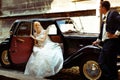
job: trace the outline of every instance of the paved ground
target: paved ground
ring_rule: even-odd
[[[65,80],[71,80],[75,79],[76,80],[80,80],[79,73],[79,68],[77,67],[73,67],[69,69],[62,69],[59,73],[54,76],[49,77],[45,79],[36,78],[31,76],[27,76],[23,74],[23,71],[10,69],[7,69],[0,67],[0,80],[52,80],[50,79],[55,80],[60,80],[58,79]]]
[[[10,69],[7,69],[0,67],[0,80],[45,80],[47,79],[34,78],[36,77],[28,76],[24,75],[22,71]]]
[[[81,80],[79,76],[79,68],[78,67],[74,67],[67,69],[62,69],[59,73],[54,76],[44,79],[37,78],[30,76],[25,76],[23,73],[23,71],[15,70],[11,69],[7,69],[0,67],[0,80],[52,80],[50,79],[55,80]],[[118,72],[119,78],[119,80],[120,80],[120,71]]]

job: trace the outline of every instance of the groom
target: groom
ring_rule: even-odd
[[[99,36],[97,40],[93,42],[93,45],[100,44],[98,43],[103,42],[103,47],[102,49],[98,60],[101,68],[102,70],[102,76],[100,80],[118,80],[118,76],[117,65],[116,66],[117,62],[117,54],[119,53],[120,45],[120,36],[119,38],[120,34],[120,16],[118,12],[116,11],[111,11],[110,8],[110,3],[108,1],[104,1],[102,2],[101,3],[100,7],[100,11],[104,16],[103,22],[102,24]]]

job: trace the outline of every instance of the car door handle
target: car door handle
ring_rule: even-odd
[[[24,40],[20,38],[19,38],[17,40],[18,42],[22,42],[23,44]]]

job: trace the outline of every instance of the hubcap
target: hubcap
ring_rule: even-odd
[[[8,54],[7,50],[4,50],[2,53],[2,60],[3,64],[7,65],[11,64],[10,63],[8,59]]]
[[[84,64],[83,68],[83,72],[86,77],[91,80],[96,80],[100,78],[98,77],[100,77],[102,72],[97,62],[90,60],[92,61],[88,61]]]

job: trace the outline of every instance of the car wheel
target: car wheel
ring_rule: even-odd
[[[99,65],[97,61],[98,58],[95,56],[89,56],[91,55],[83,57],[84,59],[83,58],[80,66],[79,65],[80,74],[82,78],[82,80],[87,79],[92,80],[96,80],[100,78],[102,72]]]
[[[10,67],[11,63],[8,56],[8,50],[5,50],[5,49],[1,51],[0,59],[2,67]]]

